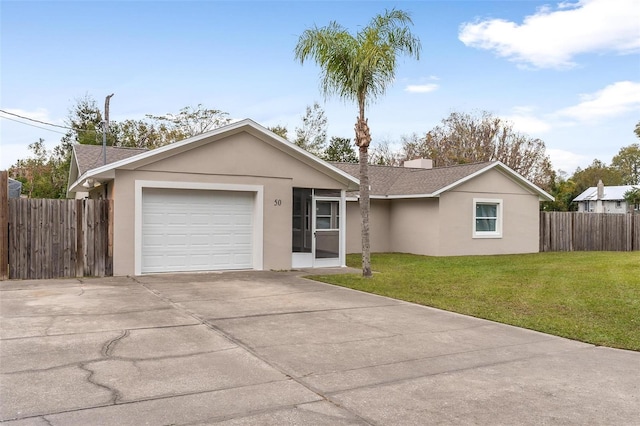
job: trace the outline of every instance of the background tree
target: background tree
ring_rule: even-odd
[[[640,137],[640,120],[636,125],[634,131],[634,132],[639,139]]]
[[[207,108],[200,104],[196,107],[187,106],[183,108],[176,114],[169,113],[160,116],[148,115],[146,117],[159,124],[165,124],[164,130],[168,133],[167,140],[171,143],[186,138],[207,132],[223,126],[229,124],[231,120],[226,112],[219,110]]]
[[[574,182],[575,186],[574,198],[590,187],[594,187],[597,186],[599,180],[602,180],[605,186],[613,186],[622,185],[622,177],[620,173],[617,169],[609,167],[603,162],[595,158],[592,163],[587,167],[585,169],[577,168],[571,179]]]
[[[376,144],[371,150],[369,157],[369,164],[375,165],[398,166],[402,166],[403,162],[403,158],[401,153],[392,149],[389,141],[383,141]]]
[[[351,140],[348,138],[332,137],[322,156],[323,159],[327,161],[350,163],[358,163],[358,158],[351,144]]]
[[[515,171],[542,188],[548,189],[551,183],[552,171],[551,163],[542,140],[529,137],[514,130],[511,124],[486,112],[475,115],[453,111],[448,117],[442,120],[440,124],[428,132],[423,138],[409,137],[403,141],[403,150],[405,159],[426,158],[432,159],[436,167],[497,160],[502,162]]]
[[[23,181],[23,193],[35,198],[64,198],[66,193],[72,148],[73,144],[86,144],[97,145],[102,144],[102,113],[94,99],[89,94],[77,100],[69,110],[66,124],[70,128],[61,139],[60,143],[51,152],[45,149],[43,141],[33,143],[29,147],[33,155],[26,159],[20,159],[9,169],[11,178]],[[132,147],[153,149],[215,128],[229,123],[228,113],[198,105],[197,108],[185,107],[177,114],[167,114],[163,116],[148,115],[146,120],[125,120],[121,122],[111,121],[107,138],[107,146]]]
[[[640,187],[635,187],[624,193],[624,198],[627,203],[629,211],[638,210],[640,207]]]
[[[541,209],[545,211],[573,211],[577,209],[577,205],[572,200],[580,193],[576,193],[576,187],[575,183],[572,179],[568,178],[566,173],[562,171],[557,172],[552,172],[551,182],[549,190],[550,194],[554,196],[555,200],[554,201],[544,202],[541,205]]]
[[[49,152],[44,145],[44,138],[29,144],[30,157],[18,160],[8,171],[11,177],[22,182],[22,193],[26,195],[30,198],[63,198],[66,194],[66,179],[68,171],[65,171],[60,165],[60,159],[55,152]]]
[[[356,101],[359,111],[355,128],[355,142],[359,149],[360,175],[360,198],[362,241],[362,264],[364,277],[371,277],[369,229],[369,212],[370,208],[368,166],[368,150],[371,138],[365,111],[367,104],[386,92],[386,88],[395,80],[396,62],[398,54],[406,54],[418,58],[421,47],[419,39],[412,34],[408,26],[413,23],[409,14],[400,10],[392,9],[376,16],[363,28],[353,35],[335,21],[322,28],[315,27],[305,30],[300,37],[295,49],[295,58],[303,64],[307,60],[311,59],[317,63],[321,70],[321,88],[326,96],[335,94],[346,100]]]
[[[283,138],[288,140],[288,130],[285,126],[279,125],[275,125],[277,126],[267,127],[269,128],[267,129]]]
[[[617,170],[621,176],[621,181],[623,185],[640,185],[640,146],[637,142],[626,147],[621,148],[616,156],[613,157],[611,167]]]
[[[302,118],[302,122],[301,127],[296,127],[295,132],[296,136],[294,142],[298,146],[315,155],[320,156],[326,147],[327,137],[327,119],[323,110],[317,102],[314,102],[313,106],[307,106],[305,114]]]

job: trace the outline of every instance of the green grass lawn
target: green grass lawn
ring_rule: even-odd
[[[356,274],[313,276],[312,279],[442,309],[509,324],[599,345],[640,351],[640,252],[555,252],[520,255],[449,257],[431,257],[394,253],[372,255],[373,278],[367,280]],[[349,255],[346,262],[350,266],[360,268],[361,255]]]

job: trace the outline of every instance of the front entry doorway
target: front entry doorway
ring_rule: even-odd
[[[292,236],[292,268],[311,267],[332,267],[344,265],[344,196],[341,190],[328,190],[304,188],[293,188]]]

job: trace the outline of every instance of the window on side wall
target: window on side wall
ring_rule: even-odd
[[[502,238],[502,200],[498,199],[473,199],[473,238]]]

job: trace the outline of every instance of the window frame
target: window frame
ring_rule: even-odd
[[[474,198],[472,206],[472,238],[476,239],[489,238],[503,238],[503,199]],[[496,205],[496,224],[495,231],[478,231],[476,228],[476,220],[479,219],[476,215],[476,208],[478,204],[485,205]]]

